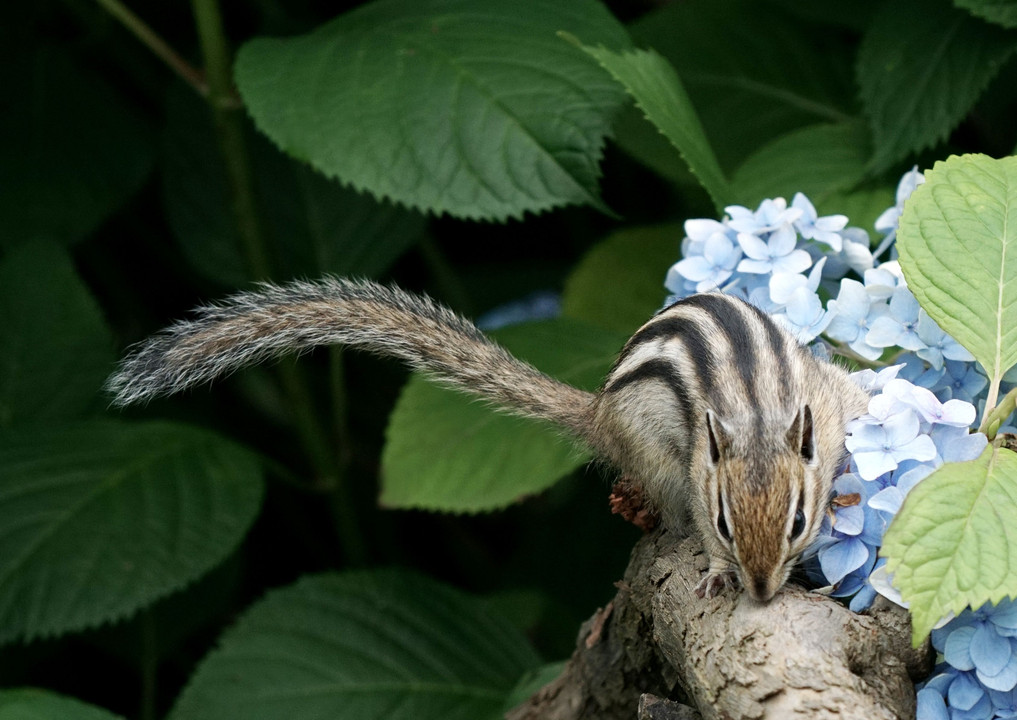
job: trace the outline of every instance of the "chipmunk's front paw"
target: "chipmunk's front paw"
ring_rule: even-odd
[[[734,572],[729,570],[719,571],[709,569],[693,592],[700,598],[713,598],[724,588],[737,585],[736,576]]]

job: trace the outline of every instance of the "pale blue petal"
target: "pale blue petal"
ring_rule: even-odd
[[[846,535],[854,536],[860,534],[864,526],[865,517],[863,508],[859,505],[844,507],[836,509],[833,525],[834,529]]]
[[[975,631],[970,644],[970,658],[979,672],[988,676],[996,676],[1001,672],[1010,660],[1012,654],[1010,640],[997,634],[994,626],[990,623],[982,623]]]
[[[874,495],[868,502],[869,506],[877,510],[884,511],[895,515],[899,510],[905,496],[903,492],[897,487],[887,487]]]
[[[1001,603],[994,607],[988,609],[990,621],[998,627],[1017,630],[1017,602],[1005,598]]]
[[[946,662],[957,669],[966,671],[976,669],[970,654],[971,642],[975,635],[976,627],[967,626],[951,631],[947,637],[943,650]]]
[[[818,555],[824,575],[831,584],[837,583],[853,571],[862,566],[869,559],[869,549],[864,543],[854,538],[849,538],[823,548]]]
[[[948,700],[951,707],[961,710],[971,710],[983,699],[988,699],[984,689],[980,687],[977,681],[968,674],[959,674],[951,684],[948,693]]]
[[[912,459],[922,462],[934,460],[938,453],[935,445],[932,439],[927,435],[920,435],[909,442],[896,446],[892,452],[894,459],[898,464],[906,459]]]
[[[916,720],[951,720],[943,696],[934,690],[929,688],[925,688],[918,692],[917,697]]]
[[[762,260],[769,261],[771,256],[767,244],[760,238],[755,235],[743,232],[739,232],[737,236],[737,242],[747,257],[756,260]]]
[[[898,341],[904,333],[904,329],[899,322],[889,315],[885,315],[875,319],[870,323],[868,332],[865,339],[868,344],[877,347],[891,347],[899,344]]]
[[[853,457],[860,476],[867,480],[874,480],[884,474],[897,468],[898,463],[890,453],[880,450],[854,452]]]
[[[988,675],[980,671],[976,670],[979,681],[989,689],[1001,691],[1008,691],[1017,687],[1017,654],[1013,650],[1013,645],[1016,641],[1005,638],[1011,645],[1011,653],[1007,663],[1001,671],[994,675]]]

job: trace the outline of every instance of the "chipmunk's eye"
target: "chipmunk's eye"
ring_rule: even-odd
[[[733,540],[725,518],[723,495],[718,495],[718,512],[716,525],[719,534],[729,543]]]
[[[802,506],[800,504],[795,514],[791,531],[791,539],[794,540],[800,537],[804,531],[805,527],[805,515]]]

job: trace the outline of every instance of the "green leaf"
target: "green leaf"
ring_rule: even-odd
[[[582,49],[601,64],[629,93],[646,116],[679,152],[691,171],[711,197],[718,211],[730,202],[730,190],[690,99],[679,77],[669,62],[655,51],[635,50],[620,53],[605,48],[582,45]]]
[[[223,560],[237,546],[259,511],[263,487],[258,460],[249,452],[206,431],[165,423],[131,425],[102,422],[31,433],[12,430],[0,435],[0,642],[54,635],[117,620],[190,583]]]
[[[63,50],[52,47],[35,48],[25,55],[12,56],[9,47],[0,59],[0,79],[4,88],[4,100],[0,101],[0,159],[0,247],[10,247],[32,237],[46,237],[68,245],[84,238],[136,191],[152,167],[153,152],[148,129],[112,87],[86,70]]]
[[[680,247],[684,232],[680,223],[656,226],[632,227],[615,232],[599,243],[584,257],[567,279],[562,299],[563,314],[572,318],[630,335],[660,309],[667,295],[664,282],[668,268],[680,259]]]
[[[92,705],[42,689],[13,689],[0,691],[0,720],[122,720],[121,717]]]
[[[382,273],[424,233],[426,217],[352,190],[281,153],[262,136],[251,131],[249,139],[256,191],[278,279],[331,274],[374,278]],[[230,205],[229,185],[212,130],[210,112],[195,95],[179,87],[168,99],[163,185],[167,212],[172,229],[192,265],[208,277],[232,288],[247,283],[250,277]]]
[[[942,142],[966,115],[1004,62],[1017,47],[1011,34],[952,8],[946,0],[902,0],[885,4],[872,23],[860,46],[857,73],[862,101],[873,130],[875,148],[872,160],[873,171],[884,170],[909,155]]]
[[[972,353],[988,372],[990,379],[999,377],[1017,362],[1017,178],[1017,156],[996,160],[983,155],[964,155],[937,163],[906,203],[897,236],[900,263],[911,290],[929,315],[948,333]]]
[[[773,5],[752,0],[711,0],[707,2],[672,2],[653,13],[647,13],[629,28],[639,47],[652,47],[670,61],[685,86],[723,170],[730,171],[766,142],[795,128],[820,122],[846,122],[854,115],[852,93],[844,91],[851,83],[850,59],[854,49],[840,45],[835,35],[774,10]]]
[[[499,413],[477,401],[439,387],[416,376],[407,385],[391,415],[382,460],[382,504],[392,507],[458,512],[478,512],[502,508],[522,498],[545,490],[561,477],[587,462],[590,457],[573,446],[553,425]],[[598,387],[627,336],[564,320],[509,326],[495,335],[513,353],[563,381],[589,390]]]
[[[218,647],[201,664],[170,716],[171,720],[319,720],[370,720],[377,717],[389,720],[479,720],[500,718],[503,703],[519,678],[540,662],[521,634],[502,619],[484,613],[475,599],[427,578],[401,571],[375,571],[306,577],[291,586],[270,593],[250,609],[221,639]]]
[[[567,665],[567,661],[549,663],[529,672],[522,677],[507,699],[503,709],[506,714],[512,709],[526,701],[535,693],[561,675]]]
[[[904,600],[910,603],[915,644],[925,638],[936,623],[950,613],[959,613],[966,607],[978,608],[986,602],[997,603],[1005,597],[1017,598],[1017,526],[1013,521],[1017,514],[1017,453],[989,445],[978,459],[969,462],[945,464],[912,490],[884,536],[881,554],[888,558],[887,567]]]
[[[814,125],[795,130],[768,143],[747,159],[735,173],[732,182],[732,195],[739,204],[754,208],[765,198],[784,197],[790,201],[796,192],[803,192],[822,213],[844,213],[843,209],[833,208],[826,202],[828,198],[857,184],[865,174],[866,164],[871,152],[869,133],[860,122]]]
[[[49,423],[60,420],[75,419],[105,403],[99,392],[114,360],[111,337],[97,305],[77,275],[66,252],[50,242],[24,243],[6,255],[0,263],[0,429],[28,422]]]
[[[1010,0],[953,0],[953,4],[957,7],[962,8],[975,15],[985,20],[1007,28],[1017,28],[1017,4]]]
[[[622,26],[595,0],[526,0],[377,0],[346,14],[302,37],[251,40],[239,50],[236,66],[236,83],[257,126],[285,151],[353,187],[425,211],[467,218],[499,220],[579,202],[606,209],[598,195],[599,159],[612,119],[625,101],[623,92],[588,58],[555,35],[560,29],[617,47],[630,43]]]

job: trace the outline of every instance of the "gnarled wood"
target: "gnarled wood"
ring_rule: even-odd
[[[688,717],[684,704],[696,707],[702,718],[746,719],[827,718],[868,720],[914,717],[914,681],[931,670],[932,654],[928,644],[916,650],[910,646],[911,631],[906,611],[879,600],[868,614],[858,615],[830,599],[789,585],[763,606],[739,590],[730,589],[711,599],[697,598],[693,590],[707,564],[699,543],[659,529],[636,544],[624,578],[611,605],[597,612],[581,629],[576,651],[560,676],[506,716],[511,720],[530,718],[566,719],[655,717]],[[653,709],[657,697],[674,701]]]

